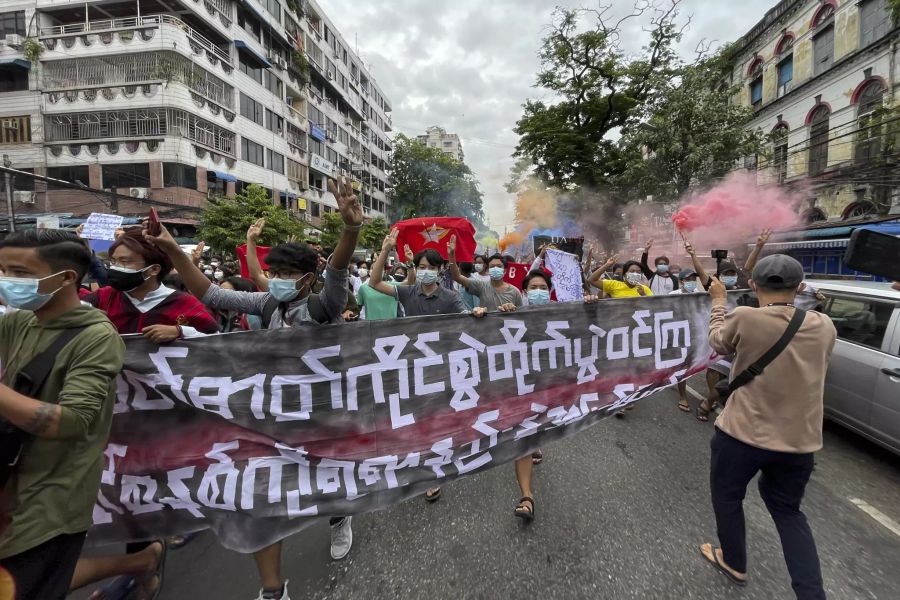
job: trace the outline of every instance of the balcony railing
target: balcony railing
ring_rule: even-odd
[[[40,28],[40,38],[47,38],[64,37],[122,30],[132,30],[159,27],[163,25],[167,25],[175,27],[182,31],[193,41],[225,63],[232,67],[231,55],[181,20],[171,15],[150,15],[147,16],[88,21]]]

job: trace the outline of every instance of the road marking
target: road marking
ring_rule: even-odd
[[[883,526],[899,537],[900,537],[900,525],[895,521],[877,509],[861,499],[855,498],[848,498],[848,500]]]

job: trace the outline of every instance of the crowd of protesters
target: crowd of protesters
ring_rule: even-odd
[[[234,331],[318,326],[354,320],[385,320],[428,315],[461,314],[477,319],[491,312],[514,312],[555,302],[554,278],[544,265],[546,248],[539,250],[519,287],[506,281],[511,256],[476,254],[471,262],[457,262],[455,237],[449,240],[446,259],[437,250],[397,250],[398,230],[391,231],[374,260],[353,260],[364,215],[351,188],[343,182],[328,182],[344,221],[343,231],[335,247],[326,249],[314,241],[277,243],[260,264],[255,247],[266,225],[262,218],[247,230],[247,278],[229,255],[204,252],[203,244],[186,254],[163,226],[157,236],[139,228],[118,232],[104,265],[75,233],[52,230],[19,231],[0,243],[0,296],[5,314],[0,320],[0,356],[4,369],[0,393],[0,422],[27,435],[23,458],[3,473],[7,522],[0,524],[0,576],[7,572],[15,583],[15,599],[57,599],[78,588],[108,580],[91,598],[114,600],[128,597],[154,598],[159,594],[167,549],[187,541],[178,537],[130,544],[123,555],[80,558],[101,473],[124,346],[119,334],[139,334],[158,344]],[[821,381],[834,336],[830,321],[820,315],[806,318],[797,336],[802,346],[778,359],[778,372],[806,372],[807,393],[799,409],[772,408],[752,390],[771,383],[750,382],[730,400],[716,422],[712,469],[713,501],[721,546],[703,545],[703,555],[739,585],[747,582],[740,500],[751,476],[762,469],[760,488],[786,545],[796,554],[787,560],[798,598],[823,598],[814,542],[799,507],[814,453],[821,445]],[[696,419],[706,421],[719,401],[718,380],[749,365],[777,336],[798,309],[814,309],[822,297],[814,289],[804,287],[802,268],[783,255],[758,259],[770,235],[764,230],[743,266],[725,260],[711,276],[687,241],[684,246],[691,265],[680,266],[661,254],[648,263],[653,241],[647,242],[641,260],[592,260],[592,249],[583,263],[583,303],[671,294],[712,294],[711,344],[723,358],[706,373],[709,393],[696,409]],[[254,554],[260,582],[259,600],[290,599],[282,568],[282,544],[277,543]],[[537,514],[531,478],[544,455],[539,450],[514,462],[520,493],[513,515],[530,522]],[[18,387],[15,375],[49,348],[54,353],[45,385],[29,393]],[[337,561],[347,556],[353,546],[352,518],[331,517],[331,557]],[[725,315],[725,291],[749,286],[758,293],[761,309],[744,308]],[[766,436],[747,424],[751,418],[772,420]],[[685,384],[680,382],[678,409],[691,412]],[[440,486],[425,491],[428,503],[441,498]],[[67,345],[53,349],[52,340],[67,332]],[[816,357],[819,367],[811,367],[803,355]],[[802,416],[803,431],[791,430]]]

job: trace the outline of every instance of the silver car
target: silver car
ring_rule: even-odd
[[[827,298],[820,309],[830,317],[836,326],[838,339],[830,363],[826,379],[824,403],[826,417],[889,449],[900,455],[900,292],[894,290],[886,283],[822,280],[807,280],[807,284],[815,287]]]

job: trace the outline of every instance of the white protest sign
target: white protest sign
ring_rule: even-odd
[[[547,249],[545,256],[545,262],[552,275],[552,280],[558,302],[583,301],[583,291],[581,271],[577,256],[569,253],[554,249]]]
[[[88,239],[99,240],[115,240],[115,230],[121,227],[123,220],[123,216],[101,213],[91,213],[86,222],[81,237]]]
[[[59,217],[55,216],[37,216],[36,219],[36,229],[59,229],[60,226]]]

